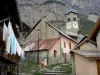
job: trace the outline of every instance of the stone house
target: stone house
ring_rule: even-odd
[[[62,54],[60,55],[65,57],[62,58],[65,59],[65,62],[70,59],[70,54],[69,53],[70,49],[72,49],[76,44],[76,40],[74,40],[68,35],[62,32],[62,31],[48,23],[49,22],[46,22],[42,19],[41,18],[33,28],[31,31],[30,29],[30,31],[26,36],[25,38],[27,38],[25,39],[33,42],[35,41],[39,41],[37,40],[41,41],[46,40],[52,39],[50,40],[57,38],[59,38],[59,41],[61,42],[57,43],[57,44],[59,48],[59,50],[57,47],[57,49],[53,49],[56,48],[55,46],[54,48],[52,49],[57,50],[58,54]],[[55,54],[52,53],[53,52],[55,51],[51,50],[49,51],[53,51],[51,52],[50,56],[51,55],[52,56]],[[24,45],[25,49],[27,48],[28,50],[27,46],[29,45],[26,45],[26,48]],[[57,57],[57,58],[61,58],[59,57],[61,56]],[[63,52],[58,51],[60,50]],[[37,30],[39,30],[39,34],[38,31]],[[27,41],[25,42],[28,43]],[[29,51],[31,50],[30,48]],[[57,63],[59,62],[54,62]],[[53,64],[55,63],[50,63]],[[56,45],[55,43],[54,45]],[[33,48],[32,50],[34,50]]]
[[[40,64],[40,62],[45,62],[45,65],[49,64],[47,65],[54,64],[62,62],[59,60],[61,60],[60,56],[61,54],[59,46],[60,48],[60,38],[51,38],[53,39],[40,40],[39,43],[39,50],[38,47],[38,42],[34,42],[32,44],[34,43],[34,45],[31,50],[25,52],[26,58],[27,60],[32,61],[35,63],[38,63],[38,60]],[[39,60],[38,58],[38,52],[39,54]]]
[[[93,29],[89,37],[84,36],[82,40],[80,40],[80,42],[71,50],[72,58],[73,72],[74,75],[100,75],[100,53],[99,49],[100,45],[99,46],[99,41],[100,35],[99,37],[100,23],[100,17],[97,22],[95,27]]]

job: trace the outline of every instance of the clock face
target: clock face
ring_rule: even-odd
[[[72,27],[71,22],[70,22],[68,23],[67,23],[66,27],[67,29],[71,29]]]
[[[74,22],[72,23],[74,28],[77,29],[78,27],[78,23],[76,22]]]

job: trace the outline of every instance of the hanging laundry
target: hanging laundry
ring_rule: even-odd
[[[11,54],[16,54],[16,41],[15,38],[16,40],[15,35],[12,29],[12,33],[11,42]]]
[[[3,30],[3,40],[6,41],[7,39],[7,33],[8,35],[7,27],[4,21]]]
[[[21,56],[21,53],[22,49],[19,44],[17,40],[16,41],[16,47],[17,49],[16,50],[19,56]]]
[[[14,51],[15,56],[17,52],[17,40],[15,36],[15,42],[14,42],[15,44]]]
[[[24,61],[25,59],[25,57],[24,50],[21,50],[21,60]]]
[[[6,32],[8,32],[7,36],[8,34],[6,45],[6,51],[10,54],[11,42],[12,32],[11,28],[12,30],[12,25],[10,21],[9,20],[8,27],[8,31]]]

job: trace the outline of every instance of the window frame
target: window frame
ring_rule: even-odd
[[[69,49],[71,49],[71,42],[69,42]]]
[[[73,21],[76,21],[76,18],[74,16]]]
[[[67,21],[70,22],[71,20],[72,19],[68,18]]]
[[[54,57],[57,57],[57,50],[54,50]]]
[[[64,42],[64,48],[66,48],[66,42]]]

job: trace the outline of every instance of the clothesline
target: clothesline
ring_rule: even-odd
[[[1,23],[5,21],[12,19],[10,17],[2,20],[0,20],[0,24]]]

